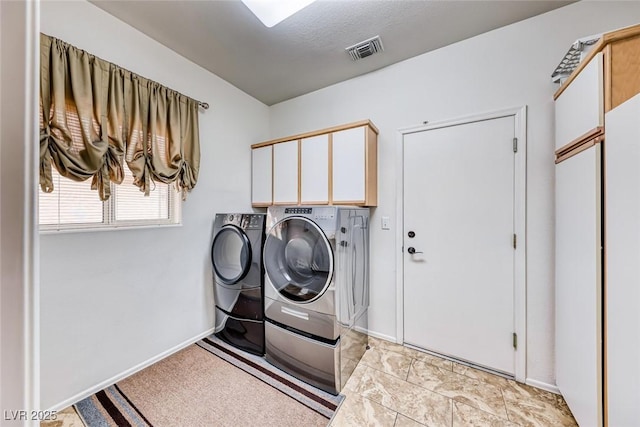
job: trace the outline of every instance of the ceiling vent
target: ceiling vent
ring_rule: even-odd
[[[362,59],[384,50],[381,40],[379,36],[376,36],[371,38],[355,44],[355,45],[346,48],[351,57],[354,61]]]

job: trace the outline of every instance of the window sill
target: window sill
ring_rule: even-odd
[[[145,225],[139,224],[117,225],[86,226],[70,228],[50,229],[40,229],[39,232],[41,235],[56,234],[79,233],[92,232],[106,232],[130,230],[159,229],[182,227],[182,223],[176,223],[174,224],[155,224]]]

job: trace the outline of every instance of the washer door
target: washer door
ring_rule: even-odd
[[[321,229],[313,222],[303,217],[288,217],[275,224],[268,234],[266,238],[263,254],[266,274],[274,287],[284,299],[298,303],[306,303],[314,301],[321,296],[329,286],[333,273],[333,255],[331,246]]]
[[[240,228],[230,224],[222,227],[213,240],[211,255],[212,263],[219,282],[228,285],[232,285],[238,282],[244,278],[250,269],[252,257],[252,253],[250,241],[246,235]]]

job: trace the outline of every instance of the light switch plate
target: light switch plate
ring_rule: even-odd
[[[382,216],[381,221],[381,226],[383,230],[389,230],[390,228],[390,218],[387,216]]]

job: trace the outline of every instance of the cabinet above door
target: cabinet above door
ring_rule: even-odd
[[[604,109],[603,54],[599,53],[593,58],[589,62],[566,90],[555,101],[556,129],[556,150],[567,149],[572,145],[584,138],[588,138],[588,134],[603,126],[604,122]]]
[[[640,92],[640,75],[637,70],[640,62],[640,24],[603,34],[563,83],[554,95],[556,114],[556,138],[555,145],[557,162],[569,157],[572,151],[576,153],[587,147],[584,143],[602,137],[606,127],[604,115]]]
[[[252,146],[252,205],[257,208],[276,204],[301,205],[310,204],[344,204],[364,206],[377,206],[377,138],[378,130],[370,121],[366,120],[256,144]],[[269,164],[267,153],[272,153],[272,160]],[[272,194],[267,195],[269,187],[273,189]]]

